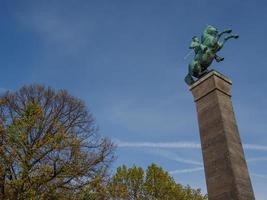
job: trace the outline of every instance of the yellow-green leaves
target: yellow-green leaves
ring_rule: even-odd
[[[179,184],[177,184],[169,174],[160,167],[155,164],[151,164],[146,170],[146,172],[140,167],[133,166],[132,168],[128,168],[124,165],[118,168],[116,173],[111,179],[107,186],[110,195],[110,199],[133,200],[205,200],[208,198],[201,195],[200,190],[194,190],[188,186],[184,187]]]
[[[77,199],[80,192],[96,177],[103,177],[109,165],[113,158],[113,145],[109,140],[99,137],[96,131],[94,120],[82,101],[70,95],[64,89],[57,92],[49,88],[37,85],[23,87],[17,92],[6,93],[4,96],[0,97],[0,182],[0,199]]]

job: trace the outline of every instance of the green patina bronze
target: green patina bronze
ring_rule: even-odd
[[[214,59],[218,62],[220,62],[224,60],[224,58],[217,55],[216,53],[222,49],[226,41],[232,38],[237,39],[239,36],[235,34],[231,34],[232,30],[229,29],[219,33],[219,31],[214,27],[210,25],[208,25],[203,32],[201,38],[201,43],[195,35],[192,39],[192,40],[191,44],[189,48],[194,50],[195,54],[194,58],[189,65],[189,71],[186,77],[185,78],[185,82],[189,85],[193,84],[195,80],[192,78],[194,77],[198,79],[199,78],[208,72],[208,68],[211,64]],[[223,34],[229,34],[228,36],[224,37],[223,41],[221,43],[220,39]]]

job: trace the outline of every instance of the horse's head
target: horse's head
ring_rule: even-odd
[[[218,30],[214,27],[210,25],[208,25],[204,30],[202,35],[201,38],[201,44],[208,47],[209,48],[213,49],[217,49],[218,44],[219,36]]]
[[[218,32],[217,28],[214,27],[210,25],[209,25],[204,29],[203,34],[204,35],[211,35],[209,36],[217,37],[218,36]]]

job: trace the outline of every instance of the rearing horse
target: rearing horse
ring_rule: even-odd
[[[217,29],[214,27],[210,25],[208,25],[203,32],[201,38],[201,43],[199,43],[198,37],[194,36],[192,40],[191,44],[189,48],[194,50],[195,54],[194,58],[189,65],[189,71],[186,77],[185,78],[185,82],[189,85],[190,85],[194,83],[194,81],[193,77],[198,78],[199,78],[208,72],[208,68],[211,64],[214,59],[218,62],[220,62],[224,60],[224,58],[217,55],[216,53],[222,49],[226,41],[232,38],[236,39],[240,36],[234,34],[230,34],[232,31],[233,30],[229,29],[219,33]],[[226,36],[221,43],[220,41],[219,41],[222,35],[224,35],[225,34],[229,34],[231,35]]]

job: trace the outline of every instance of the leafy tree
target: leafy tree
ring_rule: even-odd
[[[129,197],[128,179],[128,170],[126,166],[124,164],[122,167],[118,167],[117,170],[116,174],[113,176],[111,182],[110,181],[108,188],[109,186],[109,191],[111,198],[116,199],[128,199]]]
[[[134,167],[128,169],[128,184],[130,189],[129,194],[130,198],[129,199],[135,200],[139,200],[143,199],[144,195],[143,189],[144,185],[144,172],[142,168],[134,166]]]
[[[167,171],[166,173],[162,168],[157,166],[156,164],[153,164],[148,167],[146,171],[146,175],[145,188],[144,187],[145,193],[147,198],[152,200],[169,199],[182,199],[183,195],[183,191],[181,186],[175,183],[175,182],[172,177],[169,176]]]
[[[147,167],[145,174],[143,169],[135,166],[129,169],[125,166],[119,167],[115,175],[111,179],[107,186],[109,191],[110,199],[123,200],[207,200],[207,196],[203,196],[200,191],[200,189],[195,190],[188,186],[185,187],[175,182],[171,176],[160,167],[155,164],[153,164]]]
[[[133,167],[128,169],[124,164],[123,166],[118,168],[116,174],[114,175],[109,183],[108,188],[110,195],[111,199],[119,199],[136,200],[140,200],[144,198],[144,190],[143,192],[144,184],[144,172],[142,168],[134,166]]]
[[[103,176],[99,176],[97,177],[96,177],[85,187],[76,195],[76,199],[79,200],[110,200],[110,195],[108,190],[107,187],[108,180],[107,177]]]
[[[9,92],[3,95],[0,99],[0,199],[75,199],[76,195],[98,177],[104,176],[109,165],[113,158],[113,144],[108,140],[99,136],[92,116],[86,108],[84,103],[80,100],[70,95],[64,89],[57,92],[50,88],[46,88],[42,86],[34,85],[22,87],[18,92]]]

